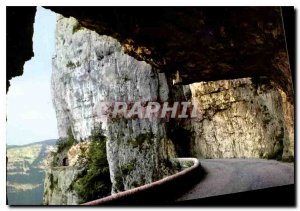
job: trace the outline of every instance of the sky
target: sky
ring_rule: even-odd
[[[45,140],[58,138],[56,118],[51,96],[51,76],[52,68],[51,61],[54,53],[56,14],[44,8],[38,7],[35,19],[33,39],[33,47],[34,57],[25,63],[24,68],[24,72],[22,76],[16,77],[10,80],[11,85],[7,94],[7,130],[6,139],[8,145],[21,145]]]

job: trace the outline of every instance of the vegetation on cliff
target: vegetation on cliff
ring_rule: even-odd
[[[91,142],[87,156],[88,160],[87,165],[85,169],[82,173],[78,175],[77,179],[71,184],[70,188],[76,191],[80,199],[80,203],[101,198],[110,194],[111,188],[111,184],[108,164],[106,152],[106,137],[102,133],[101,129],[96,129],[93,133],[91,138]]]
[[[74,145],[77,142],[74,137],[72,132],[71,127],[68,130],[67,135],[69,136],[64,140],[59,140],[57,144],[57,153],[60,153],[66,150],[69,150],[73,144]]]
[[[72,131],[71,127],[69,127],[67,133],[67,138],[63,139],[59,139],[56,144],[57,146],[57,151],[52,153],[53,159],[52,166],[54,167],[61,166],[62,164],[62,159],[67,156],[66,155],[68,151],[73,145],[77,143],[76,139],[75,139],[73,134]]]

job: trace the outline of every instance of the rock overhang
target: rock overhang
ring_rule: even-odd
[[[275,81],[278,86],[287,93],[289,100],[293,101],[293,87],[285,39],[281,8],[277,7],[45,7],[66,17],[72,16],[76,18],[82,26],[95,31],[101,35],[106,35],[116,38],[121,44],[126,53],[139,60],[145,61],[155,68],[166,73],[169,78],[176,78],[176,73],[180,73],[181,84],[188,84],[201,81],[210,81],[250,77],[266,76]],[[33,56],[31,36],[32,37],[33,18],[35,13],[35,7],[25,7],[21,8],[11,7],[7,9],[7,26],[14,25],[13,15],[17,13],[27,18],[18,23],[16,27],[7,27],[8,46],[7,51],[7,83],[12,77],[22,75],[22,67],[24,62]],[[16,42],[18,32],[23,32],[24,41]],[[24,49],[19,53],[13,54],[15,48]]]

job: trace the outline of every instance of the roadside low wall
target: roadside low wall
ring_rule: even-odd
[[[201,179],[202,175],[204,175],[204,172],[201,167],[199,160],[195,158],[176,158],[180,163],[185,162],[193,162],[192,166],[181,171],[173,175],[164,178],[155,182],[125,191],[106,197],[92,201],[82,204],[83,205],[90,205],[94,206],[99,205],[157,205],[170,204],[179,196],[185,192]]]

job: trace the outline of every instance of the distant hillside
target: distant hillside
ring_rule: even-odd
[[[29,146],[40,144],[49,145],[55,145],[57,141],[57,139],[49,139],[47,140],[36,142],[31,143],[23,145],[8,145],[6,146],[7,148],[8,149],[20,147],[24,147]]]
[[[7,145],[7,155],[8,159],[7,168],[7,182],[8,204],[11,205],[40,205],[42,204],[44,185],[43,186],[45,174],[44,170],[46,166],[46,158],[49,152],[56,150],[56,139],[47,140],[18,146],[14,145]]]

